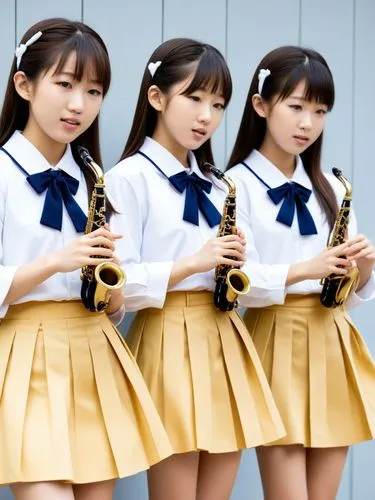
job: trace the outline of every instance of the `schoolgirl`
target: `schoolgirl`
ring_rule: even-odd
[[[237,184],[240,224],[247,237],[247,260],[243,270],[251,276],[252,287],[248,295],[241,298],[241,305],[247,308],[244,318],[261,360],[288,435],[269,446],[258,448],[258,458],[266,500],[333,500],[336,496],[349,445],[374,438],[375,428],[375,367],[363,340],[347,313],[347,308],[374,297],[374,247],[364,235],[357,235],[356,221],[352,209],[349,220],[344,218],[343,231],[349,224],[349,236],[347,241],[335,247],[327,247],[328,238],[334,226],[346,188],[335,176],[324,174],[321,169],[321,149],[326,115],[334,105],[334,84],[330,70],[324,58],[313,50],[287,45],[272,51],[261,60],[252,80],[236,141],[229,163],[229,174]],[[360,278],[356,291],[352,293],[345,306],[326,308],[320,303],[321,279],[330,275],[347,276],[358,266]]]
[[[149,470],[149,492],[151,500],[229,499],[240,458],[240,450],[268,442],[283,435],[283,428],[250,338],[237,312],[220,312],[213,306],[214,270],[218,264],[231,264],[236,257],[238,267],[244,263],[245,242],[241,233],[216,237],[227,190],[225,184],[213,178],[205,162],[213,163],[210,139],[220,123],[231,96],[232,86],[229,70],[220,52],[210,45],[178,37],[159,46],[150,57],[144,73],[132,127],[120,163],[105,175],[109,191],[117,201],[117,212],[112,221],[112,228],[127,235],[118,246],[119,257],[127,273],[126,302],[128,311],[139,311],[130,330],[128,341],[143,374],[168,434],[175,454]]]
[[[94,181],[78,155],[77,144],[87,147],[95,159],[100,162],[98,123],[99,110],[110,83],[110,66],[106,47],[97,33],[84,24],[59,18],[40,21],[27,31],[16,50],[0,119],[0,218],[1,224],[0,311],[2,320],[0,326],[0,484],[10,484],[16,500],[112,499],[113,479],[142,471],[171,453],[168,440],[136,363],[107,315],[88,311],[80,300],[80,268],[85,265],[95,266],[105,261],[115,261],[114,248],[120,236],[104,227],[84,235],[88,205]],[[113,294],[108,310],[109,315],[123,316],[123,294]]]

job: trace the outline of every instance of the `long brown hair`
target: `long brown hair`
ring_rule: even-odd
[[[152,54],[146,66],[141,84],[139,95],[131,129],[126,145],[121,156],[121,160],[135,154],[142,145],[147,136],[152,136],[157,123],[157,112],[148,102],[148,90],[151,85],[156,85],[166,96],[172,87],[185,79],[194,71],[194,75],[190,84],[184,91],[183,95],[188,95],[200,89],[206,89],[214,93],[220,91],[224,99],[225,107],[229,103],[232,92],[232,82],[229,69],[221,53],[211,45],[187,38],[175,38],[167,41],[160,45]],[[212,141],[208,140],[194,152],[198,164],[203,171],[205,162],[213,163],[213,157],[211,145]],[[162,62],[152,77],[148,67],[149,63]],[[192,63],[196,64],[192,71]]]
[[[228,165],[228,169],[245,160],[254,149],[260,149],[266,133],[266,119],[259,116],[252,106],[252,96],[258,92],[258,74],[261,69],[270,69],[270,75],[265,79],[261,95],[266,102],[271,103],[275,98],[279,101],[287,98],[301,81],[306,81],[304,98],[308,101],[314,101],[327,105],[329,111],[333,108],[335,95],[333,77],[326,61],[319,53],[311,49],[294,46],[282,46],[268,53],[258,65],[251,82],[240,126],[232,153]],[[333,226],[338,210],[337,199],[330,183],[321,170],[321,153],[323,134],[301,154],[304,167],[311,181],[321,207],[324,212],[331,227]]]
[[[23,71],[29,81],[36,81],[38,77],[56,65],[55,73],[60,73],[72,52],[76,53],[76,63],[74,80],[81,81],[89,67],[95,74],[95,78],[103,87],[103,94],[108,93],[111,77],[111,71],[109,57],[105,44],[101,38],[95,31],[85,24],[61,18],[52,18],[43,20],[33,25],[23,36],[20,43],[25,43],[40,30],[43,34],[38,40],[28,47],[21,60],[20,66],[17,70],[15,57],[11,68],[0,118],[0,146],[4,145],[16,130],[24,130],[29,118],[29,103],[20,97],[15,88],[13,81],[14,74],[18,71]],[[85,176],[90,200],[95,181],[92,173],[85,166],[77,151],[77,145],[85,146],[97,163],[102,164],[99,141],[99,114],[89,128],[71,143],[71,147],[74,158]],[[109,204],[109,213],[113,210]]]

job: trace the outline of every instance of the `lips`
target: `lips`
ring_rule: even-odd
[[[80,123],[77,119],[71,118],[64,118],[60,120],[70,125],[76,126],[80,125]]]
[[[310,139],[306,136],[298,135],[294,135],[296,136],[292,136],[296,139],[300,141],[302,141],[306,142]]]
[[[201,136],[202,137],[204,137],[206,134],[207,133],[205,129],[198,128],[200,129],[192,129],[193,133],[194,133]]]

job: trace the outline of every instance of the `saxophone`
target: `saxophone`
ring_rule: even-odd
[[[323,287],[320,297],[321,304],[326,307],[335,307],[343,305],[349,296],[357,288],[359,277],[359,271],[357,267],[351,267],[345,276],[333,274],[321,280]],[[331,234],[328,243],[329,247],[337,246],[345,242],[348,236],[348,228],[352,189],[350,184],[339,169],[333,167],[332,172],[338,178],[345,188],[345,194],[339,211]]]
[[[238,306],[237,296],[247,294],[250,289],[250,281],[247,275],[236,267],[228,265],[218,265],[215,270],[215,281],[216,283],[214,295],[214,303],[216,307],[222,311],[230,311]],[[217,236],[219,237],[232,234],[237,234],[236,223],[236,188],[234,183],[230,177],[225,176],[221,171],[212,165],[208,164],[210,170],[216,177],[227,185],[229,191],[224,203],[224,208]]]
[[[103,312],[108,306],[112,291],[122,289],[125,283],[126,277],[120,266],[111,262],[104,262],[96,266],[83,266],[81,276],[82,283],[81,290],[81,296],[84,306],[92,312]],[[93,160],[87,149],[79,145],[77,149],[80,156],[84,163],[94,174],[96,179],[90,202],[87,224],[86,223],[85,235],[100,227],[103,227],[106,223],[106,199],[104,189],[104,175],[102,169]]]

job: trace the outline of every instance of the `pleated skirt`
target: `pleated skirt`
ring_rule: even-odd
[[[249,330],[259,355],[288,435],[272,444],[301,444],[306,447],[332,447],[348,445],[375,438],[375,366],[370,354],[361,336],[344,308],[327,309],[320,304],[318,295],[292,295],[286,297],[285,304],[257,309],[248,309],[243,319]]]
[[[147,309],[138,313],[130,329],[127,341],[138,363],[162,420],[175,453],[206,450],[212,453],[230,452],[252,447],[275,440],[286,434],[254,346],[242,320],[236,312],[226,313],[217,311],[213,304],[213,293],[204,292],[174,292],[167,294],[164,309]]]
[[[31,302],[10,307],[0,326],[0,484],[59,480],[75,483],[87,483],[127,476],[146,469],[171,454],[170,444],[154,405],[135,361],[120,335],[105,314],[98,314],[87,311],[80,301],[68,302]]]

